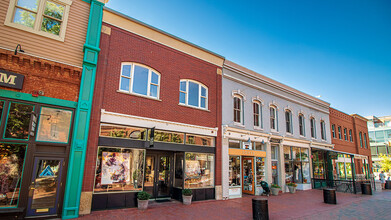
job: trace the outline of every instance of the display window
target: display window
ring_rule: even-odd
[[[266,174],[265,171],[265,158],[261,157],[256,157],[255,167],[256,175],[256,184],[257,186],[261,186],[261,182],[266,180],[265,179]]]
[[[335,160],[334,158],[332,161],[334,169],[334,179],[340,180],[351,179],[353,178],[353,168],[354,164],[352,164],[352,159],[350,155],[344,154],[338,154],[338,155]]]
[[[31,115],[34,109],[34,106],[29,104],[25,104],[14,102],[10,102],[10,105],[4,134],[4,138],[15,139],[28,140],[29,138],[29,128],[31,119]]]
[[[27,145],[23,144],[0,143],[0,208],[15,207],[18,205],[20,191],[21,189],[22,175],[24,167],[25,155],[26,155]]]
[[[142,190],[144,175],[144,164],[145,150],[122,148],[99,147],[96,167],[96,171],[94,189],[94,193],[126,191],[140,191]],[[148,166],[146,170],[147,173]]]
[[[176,143],[183,144],[185,139],[185,137],[184,133],[169,132],[167,131],[155,130],[154,133],[154,141],[159,142],[163,142]]]
[[[205,188],[214,186],[214,154],[192,153],[186,153],[185,164],[185,188]]]
[[[193,145],[204,146],[208,146],[213,147],[214,145],[214,139],[213,137],[209,137],[196,135],[190,134],[186,134],[186,144]]]
[[[241,144],[240,140],[237,140],[229,139],[229,148],[234,148],[239,149],[241,148]]]
[[[146,135],[147,129],[145,128],[140,128],[125,126],[114,125],[108,124],[101,124],[100,132],[100,136],[109,137],[119,138],[123,138],[137,140],[144,140],[146,139]]]
[[[36,140],[38,141],[53,142],[64,143],[68,143],[71,125],[72,115],[72,111],[46,107],[42,107],[40,112],[39,119],[37,135]]]
[[[323,151],[312,151],[312,155],[313,171],[313,175],[314,179],[326,179],[325,166],[325,152]]]
[[[230,187],[241,186],[241,169],[240,160],[240,156],[230,156],[229,159],[229,185]]]
[[[181,188],[183,188],[183,173],[184,155],[183,153],[176,153],[175,156],[175,166],[174,183],[174,187]]]
[[[310,169],[309,164],[308,149],[304,148],[284,146],[285,169],[285,182],[288,183],[294,182],[295,183],[310,183]]]

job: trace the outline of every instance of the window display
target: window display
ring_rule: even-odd
[[[17,206],[18,202],[22,178],[22,173],[25,159],[26,145],[18,144],[0,143],[0,208],[5,207],[12,207]]]
[[[96,168],[96,172],[94,192],[132,191],[140,191],[142,190],[144,170],[144,150],[129,149],[123,148],[117,148],[99,147],[98,152],[98,156]]]
[[[183,188],[183,172],[184,154],[182,153],[176,153],[175,156],[175,172],[174,187]]]
[[[158,142],[162,142],[179,143],[184,143],[184,139],[185,137],[184,133],[179,133],[164,131],[159,130],[155,130],[154,135],[154,141]]]
[[[208,146],[213,147],[214,145],[214,138],[212,137],[202,136],[190,134],[186,134],[186,144],[202,146]]]
[[[265,180],[265,175],[266,177],[265,170],[265,158],[260,157],[256,157],[256,184],[257,186],[261,186],[261,182]]]
[[[125,126],[114,125],[106,124],[101,124],[100,135],[101,136],[119,138],[127,138],[137,140],[145,140],[146,136],[146,128],[140,128]]]
[[[323,151],[312,151],[313,169],[313,173],[314,179],[326,179],[325,172],[325,152]]]
[[[264,151],[266,150],[266,146],[265,145],[267,144],[260,142],[253,142],[253,149],[256,150]]]
[[[67,143],[69,138],[70,128],[71,125],[72,111],[45,107],[42,107],[40,112],[37,136],[36,141],[45,141],[56,142]]]
[[[237,186],[241,186],[241,180],[240,161],[240,156],[230,156],[229,163],[229,186],[233,187]]]
[[[353,178],[352,167],[354,166],[354,162],[352,165],[352,160],[350,155],[344,154],[338,154],[338,156],[334,159],[332,160],[334,169],[334,178],[337,179],[351,179]]]
[[[310,175],[309,162],[308,149],[304,148],[294,147],[289,147],[285,146],[284,148],[285,166],[285,179],[286,183],[292,183],[290,182],[299,183],[310,183]]]
[[[214,155],[210,154],[194,153],[186,153],[185,165],[185,188],[197,188],[214,187]]]
[[[25,139],[25,140],[29,139],[29,130],[31,115],[34,109],[33,105],[11,102],[10,105],[9,111],[8,118],[5,131],[5,138],[20,139]]]

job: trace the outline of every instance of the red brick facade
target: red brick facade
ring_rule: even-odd
[[[337,110],[333,108],[330,108],[330,121],[331,131],[333,131],[332,125],[336,126],[335,127],[335,139],[332,133],[332,144],[334,144],[334,150],[355,154],[363,155],[368,156],[368,160],[370,171],[372,167],[371,154],[369,143],[368,131],[366,119],[358,115],[349,115]],[[355,168],[357,174],[362,174],[362,164],[361,160],[355,160],[356,167]],[[353,142],[350,141],[349,130],[352,130]],[[341,139],[339,139],[338,131],[338,127],[341,127]],[[345,140],[344,131],[345,127],[347,130],[347,141]],[[361,147],[359,135],[361,131],[362,137],[362,147]],[[363,138],[366,137],[366,140]]]
[[[0,69],[6,70],[12,72],[21,74],[25,76],[22,90],[19,90],[3,87],[1,89],[31,94],[41,91],[44,91],[44,96],[77,102],[78,98],[81,75],[82,69],[63,64],[27,55],[20,53],[16,55],[11,51],[0,49]]]
[[[111,35],[102,33],[100,45],[101,51],[99,57],[95,90],[90,131],[85,169],[85,175],[83,183],[83,191],[92,191],[93,187],[99,131],[100,111],[102,109],[112,112],[182,123],[215,128],[221,126],[221,76],[217,71],[222,68],[215,65],[163,45],[129,32],[107,24],[103,24],[111,28]],[[154,69],[161,74],[160,83],[160,100],[155,100],[117,92],[119,86],[121,67],[121,62],[135,62],[145,65]],[[179,87],[181,79],[189,79],[197,81],[208,87],[208,110],[201,110],[179,105]],[[216,141],[216,156],[215,185],[221,185],[221,135],[219,131]]]

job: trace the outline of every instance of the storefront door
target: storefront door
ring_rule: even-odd
[[[243,179],[243,193],[254,194],[254,158],[252,157],[243,157],[242,159],[242,163],[243,173],[242,171]]]
[[[31,183],[29,189],[29,195],[28,201],[27,216],[54,215],[56,215],[59,207],[59,197],[61,189],[62,170],[64,162],[62,158],[54,158],[36,157],[34,161],[33,171],[32,176]]]
[[[162,198],[171,197],[172,179],[171,177],[172,175],[173,155],[169,154],[160,153],[154,154],[148,154],[147,152],[146,158],[146,162],[144,186],[144,190],[153,196],[151,197],[155,199],[158,198]]]

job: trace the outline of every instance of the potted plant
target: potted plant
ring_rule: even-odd
[[[142,191],[137,194],[138,208],[140,210],[146,210],[148,206],[148,203],[149,199],[151,196],[150,194],[144,191]]]
[[[278,194],[280,190],[281,187],[280,186],[276,184],[272,184],[271,187],[272,196],[273,195],[278,196]]]
[[[186,205],[190,205],[192,200],[192,190],[190,189],[183,189],[182,192],[183,204]]]
[[[297,184],[293,182],[291,183],[287,183],[288,188],[290,193],[295,193],[296,191]]]

